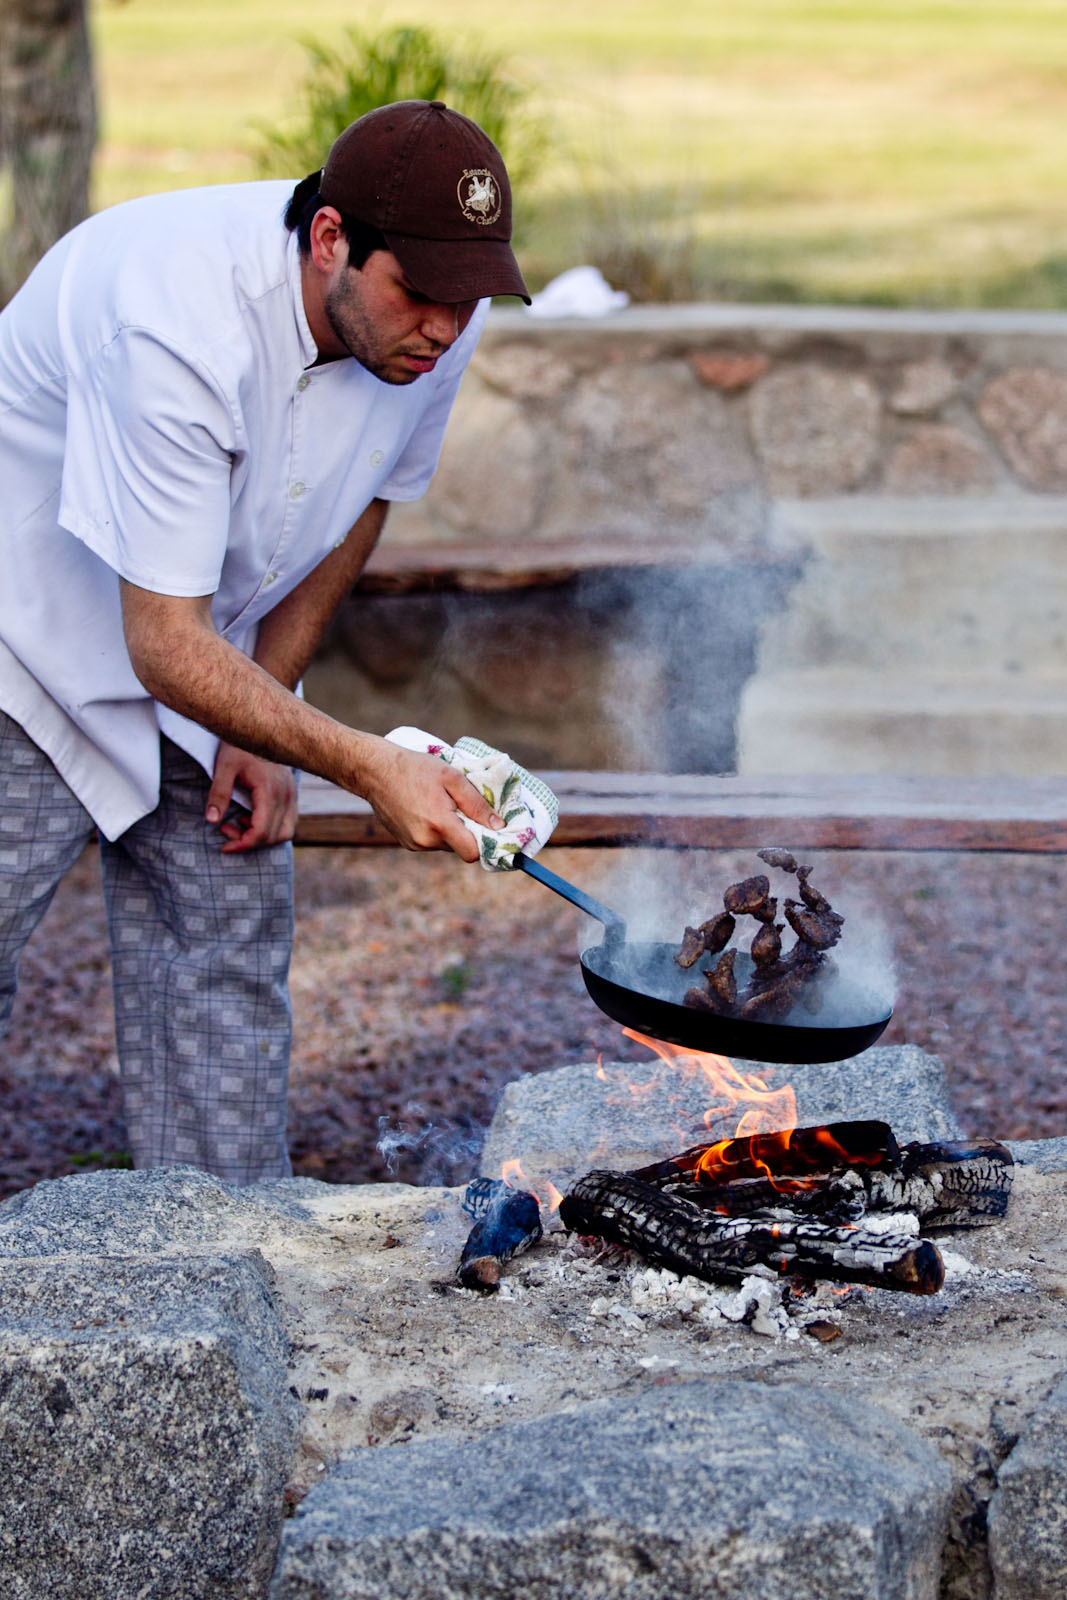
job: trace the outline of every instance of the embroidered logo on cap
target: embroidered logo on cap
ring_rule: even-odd
[[[456,189],[462,211],[468,221],[489,226],[496,221],[501,211],[501,193],[495,179],[489,169],[468,169],[463,174]]]

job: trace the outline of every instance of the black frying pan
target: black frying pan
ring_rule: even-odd
[[[638,1032],[689,1049],[711,1052],[755,1062],[805,1064],[849,1059],[873,1044],[885,1029],[893,1013],[882,1001],[838,977],[826,990],[819,1019],[809,1019],[801,1010],[794,1019],[775,1023],[733,1019],[684,1005],[685,991],[694,984],[693,974],[680,968],[674,959],[680,944],[626,942],[626,924],[620,916],[533,859],[518,854],[516,866],[602,923],[606,931],[602,943],[584,950],[580,958],[585,987],[596,1005],[613,1020]],[[744,979],[744,957],[739,957],[738,977]]]

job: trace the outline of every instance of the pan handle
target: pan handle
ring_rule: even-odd
[[[588,894],[535,860],[519,852],[515,858],[515,866],[602,923],[606,929],[605,942],[613,945],[625,943],[626,925],[623,918]]]

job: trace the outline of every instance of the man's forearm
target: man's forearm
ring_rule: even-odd
[[[225,743],[277,763],[313,772],[367,799],[397,840],[410,849],[450,848],[470,862],[478,858],[478,846],[459,814],[484,827],[500,828],[503,822],[461,772],[430,756],[404,750],[382,738],[347,727],[301,700],[272,673],[217,634],[211,615],[211,597],[173,597],[156,594],[120,580],[125,636],[134,670],[149,694],[215,733]]]
[[[388,510],[388,502],[376,499],[367,507],[343,541],[312,572],[261,621],[253,658],[290,690],[299,683],[339,605],[351,591],[380,536]]]
[[[188,600],[154,594],[122,582],[123,610],[127,642],[134,668],[148,692],[163,703],[209,729],[221,739],[265,758],[318,774],[357,793],[364,793],[375,766],[375,750],[384,741],[347,727],[300,700],[269,671],[220,637],[210,617],[210,597]]]

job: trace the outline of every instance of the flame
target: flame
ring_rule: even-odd
[[[503,1162],[501,1168],[501,1180],[510,1188],[522,1187],[533,1194],[542,1210],[553,1214],[558,1210],[563,1198],[562,1193],[547,1179],[540,1180],[537,1187],[529,1181],[522,1169],[521,1158],[512,1158]]]
[[[704,1125],[710,1127],[715,1120],[730,1113],[739,1106],[743,1107],[734,1134],[735,1138],[771,1131],[790,1130],[796,1125],[796,1099],[792,1085],[773,1090],[760,1076],[739,1073],[728,1058],[710,1053],[687,1049],[623,1028],[624,1035],[652,1050],[666,1063],[680,1071],[683,1082],[690,1082],[702,1073],[711,1096],[723,1101],[710,1107],[704,1113]],[[643,1086],[637,1093],[645,1093],[648,1086]]]
[[[683,1083],[690,1083],[702,1075],[712,1103],[704,1113],[704,1125],[709,1128],[719,1119],[738,1113],[734,1134],[706,1148],[695,1168],[708,1181],[728,1181],[737,1158],[732,1148],[733,1140],[759,1138],[760,1149],[747,1151],[758,1172],[778,1188],[795,1189],[805,1187],[803,1179],[783,1180],[776,1176],[772,1163],[774,1152],[787,1149],[797,1118],[795,1091],[789,1084],[775,1090],[760,1075],[740,1073],[728,1058],[716,1054],[688,1049],[623,1028],[623,1034],[653,1051],[664,1063],[681,1073]],[[655,1084],[630,1089],[635,1100],[649,1092]]]

